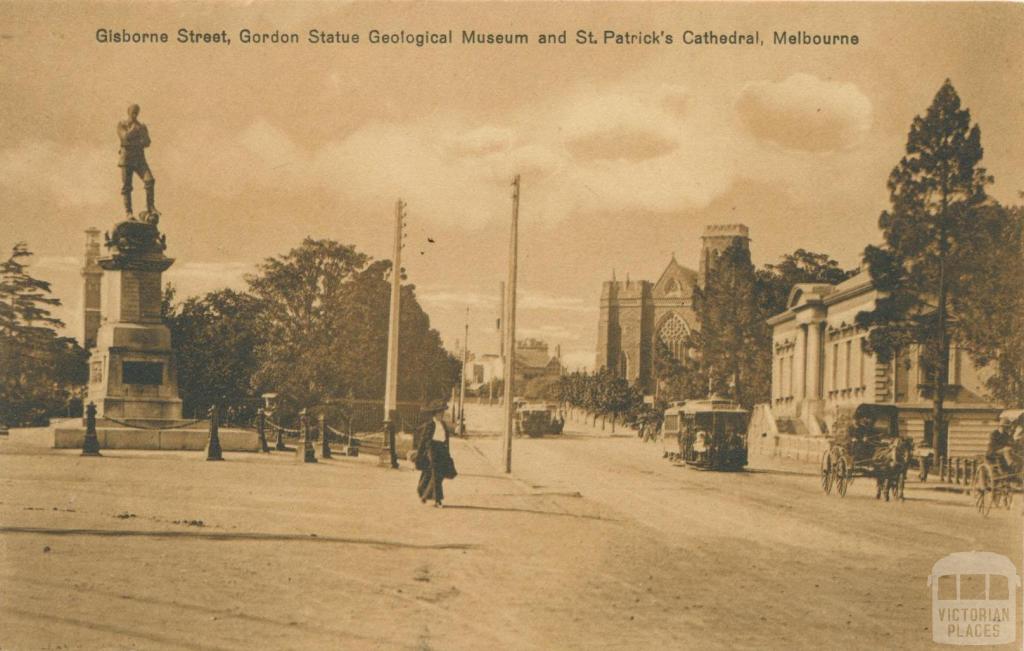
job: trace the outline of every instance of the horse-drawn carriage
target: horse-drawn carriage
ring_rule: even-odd
[[[557,435],[562,433],[565,419],[557,405],[549,403],[523,403],[516,408],[515,419],[515,431],[517,435],[525,434],[531,437],[538,437],[549,434]]]
[[[821,467],[821,483],[826,494],[831,494],[834,489],[839,496],[843,497],[855,477],[870,477],[876,480],[876,499],[884,494],[886,502],[892,497],[903,499],[906,476],[913,453],[913,440],[899,435],[898,409],[893,405],[861,404],[854,408],[840,408],[832,429],[832,442],[822,456]]]
[[[740,470],[747,464],[747,450],[746,433],[749,413],[734,401],[713,398],[704,400],[691,400],[674,403],[665,410],[662,422],[662,437],[664,448],[664,456],[672,460],[681,460],[688,465],[702,469],[727,471]]]
[[[984,456],[977,459],[969,493],[974,497],[976,507],[981,514],[987,516],[992,508],[1002,506],[1007,509],[1011,507],[1014,493],[1021,490],[1023,481],[1021,471],[1020,433],[1024,430],[1024,410],[1005,410],[1000,416],[1000,428],[1007,428],[1005,444],[1015,449],[1008,459],[994,450]]]

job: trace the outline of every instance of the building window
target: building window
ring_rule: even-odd
[[[838,390],[838,375],[839,353],[839,343],[834,343],[832,349],[832,362],[831,385],[832,390]]]
[[[620,352],[618,364],[618,377],[629,380],[630,376],[629,356],[624,352]]]
[[[857,352],[858,364],[858,387],[863,387],[866,385],[865,378],[865,362],[864,341],[864,337],[857,338],[858,346]]]
[[[950,358],[948,368],[948,384],[955,385],[961,385],[961,351],[959,347],[955,346],[950,346]]]
[[[681,361],[685,359],[689,330],[684,320],[678,315],[673,313],[663,323],[658,332],[658,338],[669,350],[676,359]]]
[[[847,340],[845,346],[844,382],[844,388],[850,388],[851,384],[851,373],[852,351],[852,340]]]
[[[788,355],[788,374],[787,397],[793,397],[793,379],[794,359],[794,355]]]

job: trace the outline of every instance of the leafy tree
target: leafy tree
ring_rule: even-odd
[[[709,271],[704,288],[694,289],[694,305],[701,324],[701,363],[709,378],[712,392],[719,395],[728,396],[748,408],[768,399],[770,390],[770,332],[765,322],[766,316],[760,306],[756,273],[750,258],[749,250],[741,241],[736,241],[726,249]]]
[[[786,309],[788,296],[793,286],[802,283],[818,283],[837,284],[853,276],[858,270],[843,270],[837,261],[826,254],[811,252],[801,248],[792,253],[784,255],[778,264],[766,264],[763,269],[757,271],[758,297],[761,310],[768,316],[780,313]]]
[[[225,289],[212,292],[200,298],[193,297],[171,309],[164,319],[171,330],[173,346],[176,352],[178,383],[186,414],[204,414],[210,405],[231,406],[233,413],[227,415],[242,419],[251,418],[259,404],[259,396],[250,382],[258,367],[256,351],[261,342],[262,307],[258,299],[248,294]],[[173,290],[164,294],[169,299],[173,299]]]
[[[279,391],[298,405],[313,405],[329,399],[351,395],[358,398],[380,398],[384,392],[388,330],[391,262],[375,261],[351,247],[333,241],[306,239],[299,247],[282,256],[266,260],[248,280],[252,294],[260,301],[261,317],[266,327],[256,354],[260,362],[252,383],[261,389]],[[430,327],[429,319],[418,303],[413,285],[402,286],[402,308],[400,317],[398,398],[420,400],[447,396],[458,377],[460,364],[443,348],[439,333]]]
[[[556,401],[561,399],[561,378],[549,376],[539,376],[527,381],[523,393],[523,397],[527,399],[535,399]]]
[[[979,126],[971,124],[969,111],[963,108],[953,85],[946,79],[924,116],[915,116],[909,132],[906,153],[892,171],[888,180],[891,208],[883,212],[878,220],[884,236],[883,246],[868,246],[863,254],[875,287],[883,293],[873,310],[857,314],[857,324],[871,328],[866,346],[886,363],[900,351],[917,346],[930,388],[936,431],[945,431],[944,411],[951,340],[957,337],[955,322],[951,316],[974,289],[969,282],[973,258],[986,252],[978,250],[975,236],[979,210],[986,200],[985,188],[993,179],[980,164],[983,153]]]
[[[28,259],[32,255],[23,241],[12,247],[10,256],[0,264],[0,423],[11,425],[38,424],[44,422],[47,415],[64,411],[76,388],[86,381],[86,353],[73,340],[58,335],[56,329],[63,327],[63,322],[52,316],[51,309],[60,305],[60,300],[51,295],[50,283],[33,277],[28,271]]]
[[[659,339],[656,343],[655,372],[658,387],[657,396],[663,401],[668,402],[706,397],[708,385],[707,375],[697,354],[693,356],[688,355],[681,359],[677,359],[667,345]],[[700,352],[702,339],[699,332],[694,331],[690,335],[690,340],[685,348]]]
[[[979,366],[991,366],[995,373],[987,380],[987,387],[994,399],[1008,406],[1024,406],[1024,293],[1021,289],[1024,270],[1024,207],[1019,206],[1009,208],[993,203],[978,209],[972,230],[973,246],[979,254],[966,261],[970,265],[963,273],[963,284],[972,288],[961,296],[956,307],[956,324],[962,340],[961,344]]]

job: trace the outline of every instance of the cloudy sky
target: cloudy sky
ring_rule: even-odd
[[[742,222],[751,228],[755,261],[761,264],[799,247],[827,252],[854,267],[865,244],[878,239],[877,215],[887,204],[886,177],[902,153],[910,121],[924,111],[947,76],[982,129],[986,165],[996,178],[993,195],[1011,202],[1024,187],[1022,7],[994,3],[886,5],[453,4],[441,5],[212,4],[49,4],[0,2],[0,247],[25,239],[36,254],[34,272],[53,283],[71,334],[80,332],[78,270],[86,227],[109,229],[121,214],[114,126],[130,102],[139,103],[154,142],[147,155],[157,180],[157,194],[174,266],[166,275],[183,296],[242,283],[256,260],[287,251],[308,235],[349,242],[376,257],[389,257],[394,201],[406,200],[410,222],[405,264],[425,306],[448,344],[460,337],[466,308],[470,309],[471,349],[495,352],[499,282],[506,276],[511,176],[522,174],[519,333],[561,344],[570,367],[593,363],[601,282],[611,276],[655,280],[674,252],[682,264],[694,267],[704,224]],[[664,30],[677,36],[673,46],[384,46],[365,43],[370,30],[419,32],[469,29],[529,33],[593,30]],[[97,28],[176,34],[178,28],[229,32],[231,46],[97,44]],[[305,32],[312,28],[361,33],[361,45],[247,46],[237,41],[239,29]],[[683,46],[678,36],[684,31],[761,31],[764,47]],[[771,46],[772,30],[859,34],[856,47]]]

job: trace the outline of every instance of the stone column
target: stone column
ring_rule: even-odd
[[[797,333],[794,357],[794,364],[793,391],[794,401],[799,405],[807,396],[805,388],[806,386],[805,382],[807,357],[806,353],[807,347],[807,327],[805,324],[797,325]]]
[[[807,354],[806,397],[811,400],[816,400],[822,398],[822,367],[821,363],[822,345],[822,339],[821,335],[822,323],[818,322],[810,322],[807,327]]]

